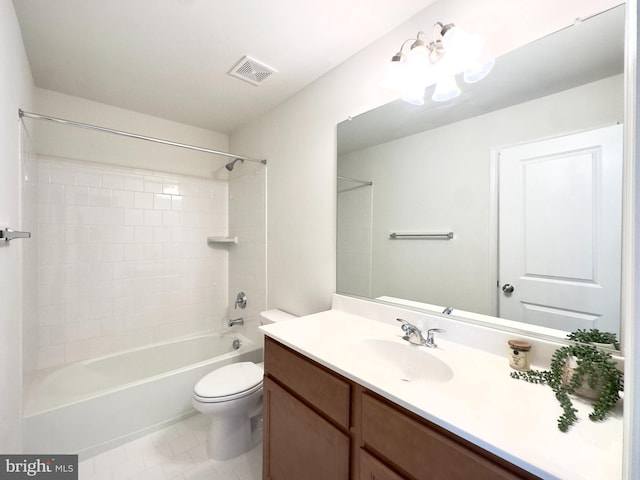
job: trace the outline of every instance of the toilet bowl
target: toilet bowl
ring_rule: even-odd
[[[261,441],[262,389],[263,370],[261,366],[250,362],[239,362],[222,367],[205,376],[195,385],[192,400],[192,404],[196,410],[211,416],[211,421],[207,441],[207,449],[210,457],[217,460],[223,460],[235,457],[246,452]]]
[[[241,362],[224,366],[208,374],[198,381],[194,388],[192,403],[196,410],[212,417],[207,440],[207,449],[209,457],[216,460],[223,460],[235,457],[248,451],[262,440],[262,407],[263,365],[249,362]],[[295,317],[285,312],[275,309],[260,313],[261,325]]]

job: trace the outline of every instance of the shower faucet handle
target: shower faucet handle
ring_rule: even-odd
[[[245,293],[241,291],[237,294],[236,299],[234,306],[234,309],[240,308],[241,309],[245,309],[247,305],[247,297]]]

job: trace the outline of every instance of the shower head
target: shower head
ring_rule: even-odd
[[[239,161],[243,164],[244,160],[245,159],[237,158],[232,161],[226,164],[225,167],[228,171],[232,171],[234,167],[234,164]]]

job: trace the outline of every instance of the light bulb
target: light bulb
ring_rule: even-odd
[[[396,55],[388,65],[385,76],[380,85],[384,88],[399,92],[403,89],[408,79],[409,73],[407,64],[403,61],[401,56]]]
[[[467,33],[458,27],[454,26],[446,31],[442,38],[442,43],[447,54],[452,54],[461,59],[468,62],[475,61],[479,56],[482,50],[484,42],[481,37]]]
[[[425,86],[421,79],[413,76],[410,80],[405,83],[403,88],[400,92],[400,95],[403,100],[411,104],[421,106],[419,105],[424,105],[424,98]]]
[[[440,79],[436,85],[432,100],[436,102],[445,102],[457,97],[461,92],[457,84],[454,76],[447,76]]]
[[[442,38],[442,44],[446,53],[445,57],[450,63],[456,74],[472,67],[478,59],[482,51],[484,44],[483,39],[478,36],[469,34],[458,27],[452,26],[446,30]]]
[[[495,61],[492,59],[484,63],[475,62],[469,67],[464,71],[464,78],[465,82],[470,84],[475,83],[481,80],[487,76],[493,68]]]

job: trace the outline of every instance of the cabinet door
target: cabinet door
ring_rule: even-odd
[[[349,437],[298,400],[266,376],[264,383],[264,442],[263,479],[268,480],[347,480],[349,476]]]
[[[360,451],[360,480],[406,480],[405,478],[399,475],[362,449]]]

